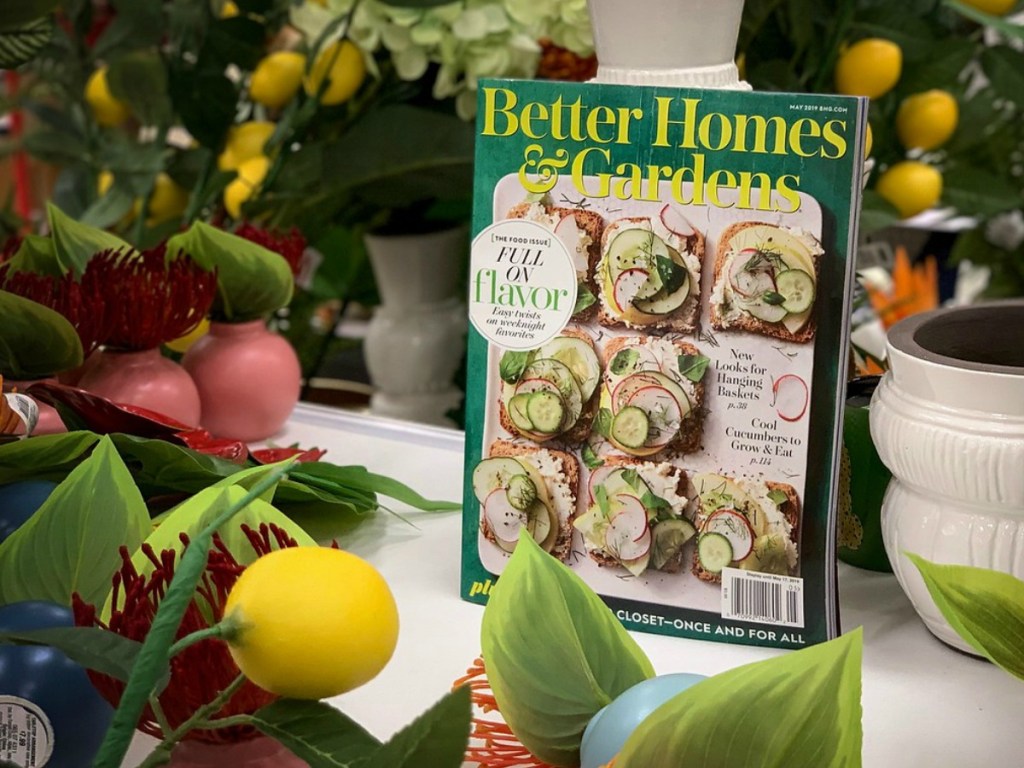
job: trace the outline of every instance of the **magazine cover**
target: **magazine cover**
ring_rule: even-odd
[[[462,597],[483,603],[519,540],[526,535],[577,573],[609,604],[628,629],[729,642],[795,648],[836,637],[835,514],[850,301],[867,102],[850,97],[496,80],[480,82],[469,308],[470,317],[462,568]]]

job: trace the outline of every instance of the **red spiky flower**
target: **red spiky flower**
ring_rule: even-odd
[[[550,39],[541,39],[540,43],[541,49],[541,57],[538,64],[537,77],[541,79],[582,82],[591,79],[596,76],[598,64],[595,54],[585,57],[580,56],[565,48],[555,45]]]
[[[113,250],[100,251],[91,258],[81,279],[84,286],[96,281],[102,294],[108,319],[107,334],[102,340],[105,345],[118,350],[141,351],[152,349],[186,334],[195,328],[206,315],[216,295],[217,277],[215,270],[207,271],[191,258],[181,256],[169,261],[166,257],[166,244],[154,248],[126,254]]]
[[[76,625],[99,627],[137,641],[145,640],[160,603],[174,576],[176,556],[173,550],[164,550],[159,556],[146,544],[142,550],[153,565],[153,571],[146,575],[139,574],[126,548],[121,548],[122,567],[114,576],[110,618],[105,622],[101,620],[95,607],[84,603],[77,594],[72,597]],[[169,727],[176,729],[193,715],[199,707],[210,702],[238,676],[239,672],[224,642],[211,638],[190,646],[170,660],[170,679],[158,700]],[[215,536],[203,575],[176,635],[177,640],[195,631],[212,626],[222,619],[227,596],[245,567],[238,562],[219,537]],[[252,713],[275,700],[276,696],[247,681],[214,717],[219,718]],[[243,524],[241,528],[255,553],[260,557],[277,548],[298,546],[296,541],[274,524],[261,524],[257,531]],[[248,726],[234,726],[229,728],[193,730],[184,738],[211,743],[234,743],[258,737],[260,732]],[[113,706],[117,705],[124,690],[124,682],[90,671],[89,676],[97,689]],[[152,708],[148,704],[138,724],[140,730],[157,738],[163,735]],[[182,533],[181,540],[187,547],[189,538]]]
[[[276,230],[265,230],[246,222],[235,230],[234,234],[257,244],[273,252],[277,253],[285,259],[289,266],[293,275],[297,276],[301,268],[301,260],[307,244],[305,237],[294,227],[286,233]]]

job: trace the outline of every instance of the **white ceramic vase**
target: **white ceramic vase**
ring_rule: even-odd
[[[367,235],[365,240],[382,303],[375,310],[364,341],[364,353],[374,391],[371,400],[371,412],[385,416],[445,426],[455,426],[445,414],[459,405],[463,394],[452,382],[463,355],[468,322],[465,305],[458,294],[460,271],[464,265],[468,248],[467,229],[459,228],[418,235]]]
[[[918,571],[903,553],[910,552],[939,563],[967,565],[1005,572],[1024,580],[1024,302],[1004,302],[924,313],[904,320],[890,330],[887,343],[890,368],[875,393],[870,410],[871,433],[881,459],[893,474],[881,511],[885,548],[898,580],[929,629],[942,641],[968,652],[974,652],[946,622],[932,600]]]
[[[734,59],[744,0],[588,0],[598,63],[597,82],[688,87],[749,89],[749,85],[740,80]]]

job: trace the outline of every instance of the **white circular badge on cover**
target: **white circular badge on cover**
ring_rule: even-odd
[[[492,343],[509,350],[527,350],[539,347],[559,334],[571,317],[577,297],[577,277],[572,258],[565,244],[549,229],[538,223],[520,219],[499,221],[485,229],[473,240],[471,262],[469,302],[470,320],[477,331]]]
[[[7,762],[25,768],[44,768],[50,760],[54,746],[54,733],[52,725],[43,710],[34,703],[19,697],[7,695],[0,695],[0,763]]]

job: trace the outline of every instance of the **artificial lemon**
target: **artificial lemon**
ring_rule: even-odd
[[[927,150],[935,149],[945,143],[954,133],[958,123],[959,111],[956,99],[946,91],[935,89],[909,96],[902,101],[897,111],[896,122],[897,137],[905,147]]]
[[[116,126],[126,121],[131,116],[131,111],[125,103],[115,98],[110,91],[107,79],[107,66],[102,66],[93,72],[87,80],[84,93],[84,97],[90,108],[97,123],[109,127]]]
[[[153,190],[149,203],[147,225],[152,226],[176,218],[180,218],[185,212],[189,199],[189,192],[180,186],[164,172],[160,172],[155,179]]]
[[[323,105],[336,105],[345,102],[358,90],[366,76],[366,67],[361,50],[348,39],[332,43],[321,51],[310,72],[304,80],[305,92],[311,96],[315,96],[326,78],[328,84],[320,99]]]
[[[234,218],[238,219],[241,215],[241,206],[250,199],[256,189],[265,177],[269,169],[270,161],[266,156],[257,156],[242,163],[236,168],[237,177],[226,186],[223,195],[223,200],[228,213]]]
[[[869,158],[873,147],[873,131],[869,122],[866,127],[864,156]]]
[[[251,76],[249,92],[251,100],[270,109],[279,109],[289,103],[294,97],[301,85],[307,57],[302,53],[291,51],[277,51],[266,56],[258,63]]]
[[[398,632],[398,612],[388,585],[378,571],[363,559],[342,550],[314,547],[297,547],[278,550],[263,556],[245,570],[232,589],[223,610],[226,622],[239,626],[236,636],[228,640],[230,652],[242,672],[259,687],[288,698],[317,699],[338,695],[366,683],[380,672],[394,653]]]
[[[221,5],[219,15],[223,19],[232,18],[238,16],[240,12],[236,3],[231,0],[225,0],[225,2]]]
[[[273,122],[265,121],[249,121],[230,127],[224,149],[218,159],[218,167],[222,170],[236,170],[241,163],[263,154],[263,147],[274,132],[276,126]]]
[[[209,319],[204,317],[200,322],[193,330],[178,338],[166,343],[165,346],[178,353],[183,354],[189,350],[195,343],[209,332],[210,323]]]
[[[903,218],[909,218],[936,205],[939,201],[942,191],[942,177],[939,171],[926,163],[915,161],[903,161],[890,167],[880,176],[876,185],[876,191],[897,208]]]
[[[1004,15],[1015,7],[1017,0],[961,0],[967,5],[987,13],[998,16]]]
[[[891,41],[879,38],[868,38],[853,44],[840,53],[835,69],[835,84],[837,92],[843,94],[878,98],[892,89],[900,78],[902,67],[902,49]]]
[[[114,177],[112,172],[108,170],[103,170],[98,174],[97,181],[97,195],[103,198],[113,185],[114,181]]]

